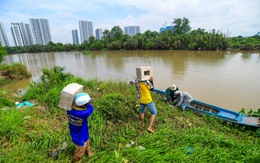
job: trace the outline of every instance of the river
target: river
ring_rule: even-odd
[[[42,68],[51,68],[55,66],[65,67],[65,72],[69,72],[74,75],[87,79],[91,79],[96,78],[100,80],[126,81],[134,79],[136,75],[136,67],[145,66],[153,66],[154,80],[155,87],[164,90],[173,83],[177,84],[180,90],[184,90],[190,93],[195,99],[232,110],[239,111],[243,108],[247,110],[251,109],[256,111],[260,106],[260,53],[251,51],[174,51],[176,50],[164,51],[157,50],[151,51],[94,51],[89,55],[83,55],[82,52],[67,52],[31,53],[6,55],[4,63],[11,63],[20,62],[25,65],[32,74],[31,80],[26,80],[7,86],[11,89],[23,89],[29,85],[30,81],[38,81]]]

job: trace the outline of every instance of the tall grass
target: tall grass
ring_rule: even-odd
[[[48,70],[44,70],[44,74],[41,81],[30,86],[23,98],[35,101],[35,106],[28,108],[23,108],[19,110],[12,108],[7,112],[0,109],[0,132],[1,136],[0,143],[1,147],[0,162],[70,162],[73,157],[75,147],[71,140],[69,132],[67,119],[65,111],[58,108],[58,104],[60,93],[63,87],[72,82],[76,82],[84,85],[84,91],[88,93],[94,99],[93,104],[95,111],[89,118],[90,140],[92,150],[96,152],[94,156],[82,158],[82,162],[155,162],[260,162],[260,141],[253,131],[242,127],[225,123],[213,117],[197,115],[189,111],[182,112],[177,109],[173,109],[164,103],[159,95],[152,93],[153,98],[158,112],[154,126],[155,134],[150,134],[145,130],[149,123],[150,114],[147,109],[145,116],[145,127],[140,126],[138,103],[135,88],[123,82],[119,82],[91,80],[86,81],[64,73],[62,68],[56,67],[54,69]],[[67,142],[68,147],[60,153],[56,159],[48,155],[51,150],[55,149],[64,142]],[[193,148],[193,152],[188,150]]]
[[[21,127],[22,122],[23,124],[23,120],[21,117],[21,113],[16,109],[8,109],[6,110],[1,110],[0,113],[0,136],[3,137],[4,137],[9,140],[15,141],[15,140],[19,135],[19,133],[25,129]]]

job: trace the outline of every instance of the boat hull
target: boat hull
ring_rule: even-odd
[[[243,125],[255,127],[259,128],[260,126],[260,118],[258,117],[253,117],[249,116],[233,111],[217,106],[205,103],[197,100],[193,100],[187,108],[195,112],[212,116],[214,116],[225,121]],[[157,89],[153,89],[153,91],[162,95],[166,95],[165,91],[164,91]]]

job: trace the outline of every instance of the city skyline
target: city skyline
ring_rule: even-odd
[[[21,22],[28,23],[28,18],[45,18],[49,20],[52,38],[52,42],[72,43],[71,30],[74,29],[78,29],[78,20],[85,20],[92,21],[94,29],[100,28],[104,31],[106,29],[110,30],[115,26],[120,26],[122,29],[126,26],[135,26],[137,25],[141,27],[141,34],[147,30],[155,31],[159,32],[159,29],[164,26],[171,26],[175,18],[181,18],[185,17],[189,19],[192,30],[199,28],[205,29],[207,31],[214,29],[222,32],[231,36],[251,36],[256,34],[259,32],[260,22],[260,13],[258,7],[260,5],[260,1],[256,0],[250,0],[246,1],[234,0],[227,1],[221,0],[217,1],[213,0],[198,0],[194,1],[186,0],[181,1],[177,0],[168,1],[162,0],[158,0],[152,3],[147,0],[138,0],[110,1],[98,0],[94,1],[86,0],[79,0],[75,1],[65,0],[49,1],[29,0],[25,1],[15,0],[8,1],[0,0],[0,22],[2,22],[5,28],[7,36],[11,45],[14,45],[11,34],[10,23],[13,22]]]
[[[30,18],[29,21],[30,21],[30,25],[26,23],[21,22],[17,23],[12,22],[10,26],[13,40],[14,42],[14,46],[29,46],[35,44],[43,45],[47,45],[49,41],[53,41],[51,39],[51,30],[49,27],[49,22],[47,19],[41,18],[40,19],[34,18]],[[85,40],[89,40],[89,36],[94,36],[97,40],[101,40],[103,35],[102,30],[101,28],[96,28],[98,29],[93,30],[93,22],[89,21],[81,20],[79,22],[79,30],[80,32],[78,34],[78,29],[73,29],[71,30],[72,36],[72,44],[80,44],[79,41],[79,35],[81,39],[81,45]],[[124,30],[124,34],[128,34],[129,36],[133,36],[138,33],[140,33],[140,26],[127,26],[123,28]],[[1,42],[5,40],[4,39],[8,40],[8,38],[5,34],[5,30],[1,22]],[[9,43],[4,43],[3,46],[10,46]],[[34,37],[32,37],[32,32],[33,34]]]

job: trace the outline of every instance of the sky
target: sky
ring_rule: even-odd
[[[260,32],[260,0],[0,0],[0,20],[4,25],[10,45],[14,45],[13,39],[10,30],[10,26],[12,22],[18,22],[29,23],[29,18],[44,18],[49,20],[52,40],[55,43],[59,42],[64,43],[72,43],[72,36],[71,31],[74,29],[79,29],[79,20],[92,21],[94,30],[98,28],[111,30],[115,26],[120,26],[123,31],[125,26],[140,26],[141,34],[148,30],[160,32],[158,30],[162,27],[172,25],[173,19],[185,17],[189,19],[192,30],[200,28],[210,31],[214,29],[226,34],[228,36],[251,36]]]

